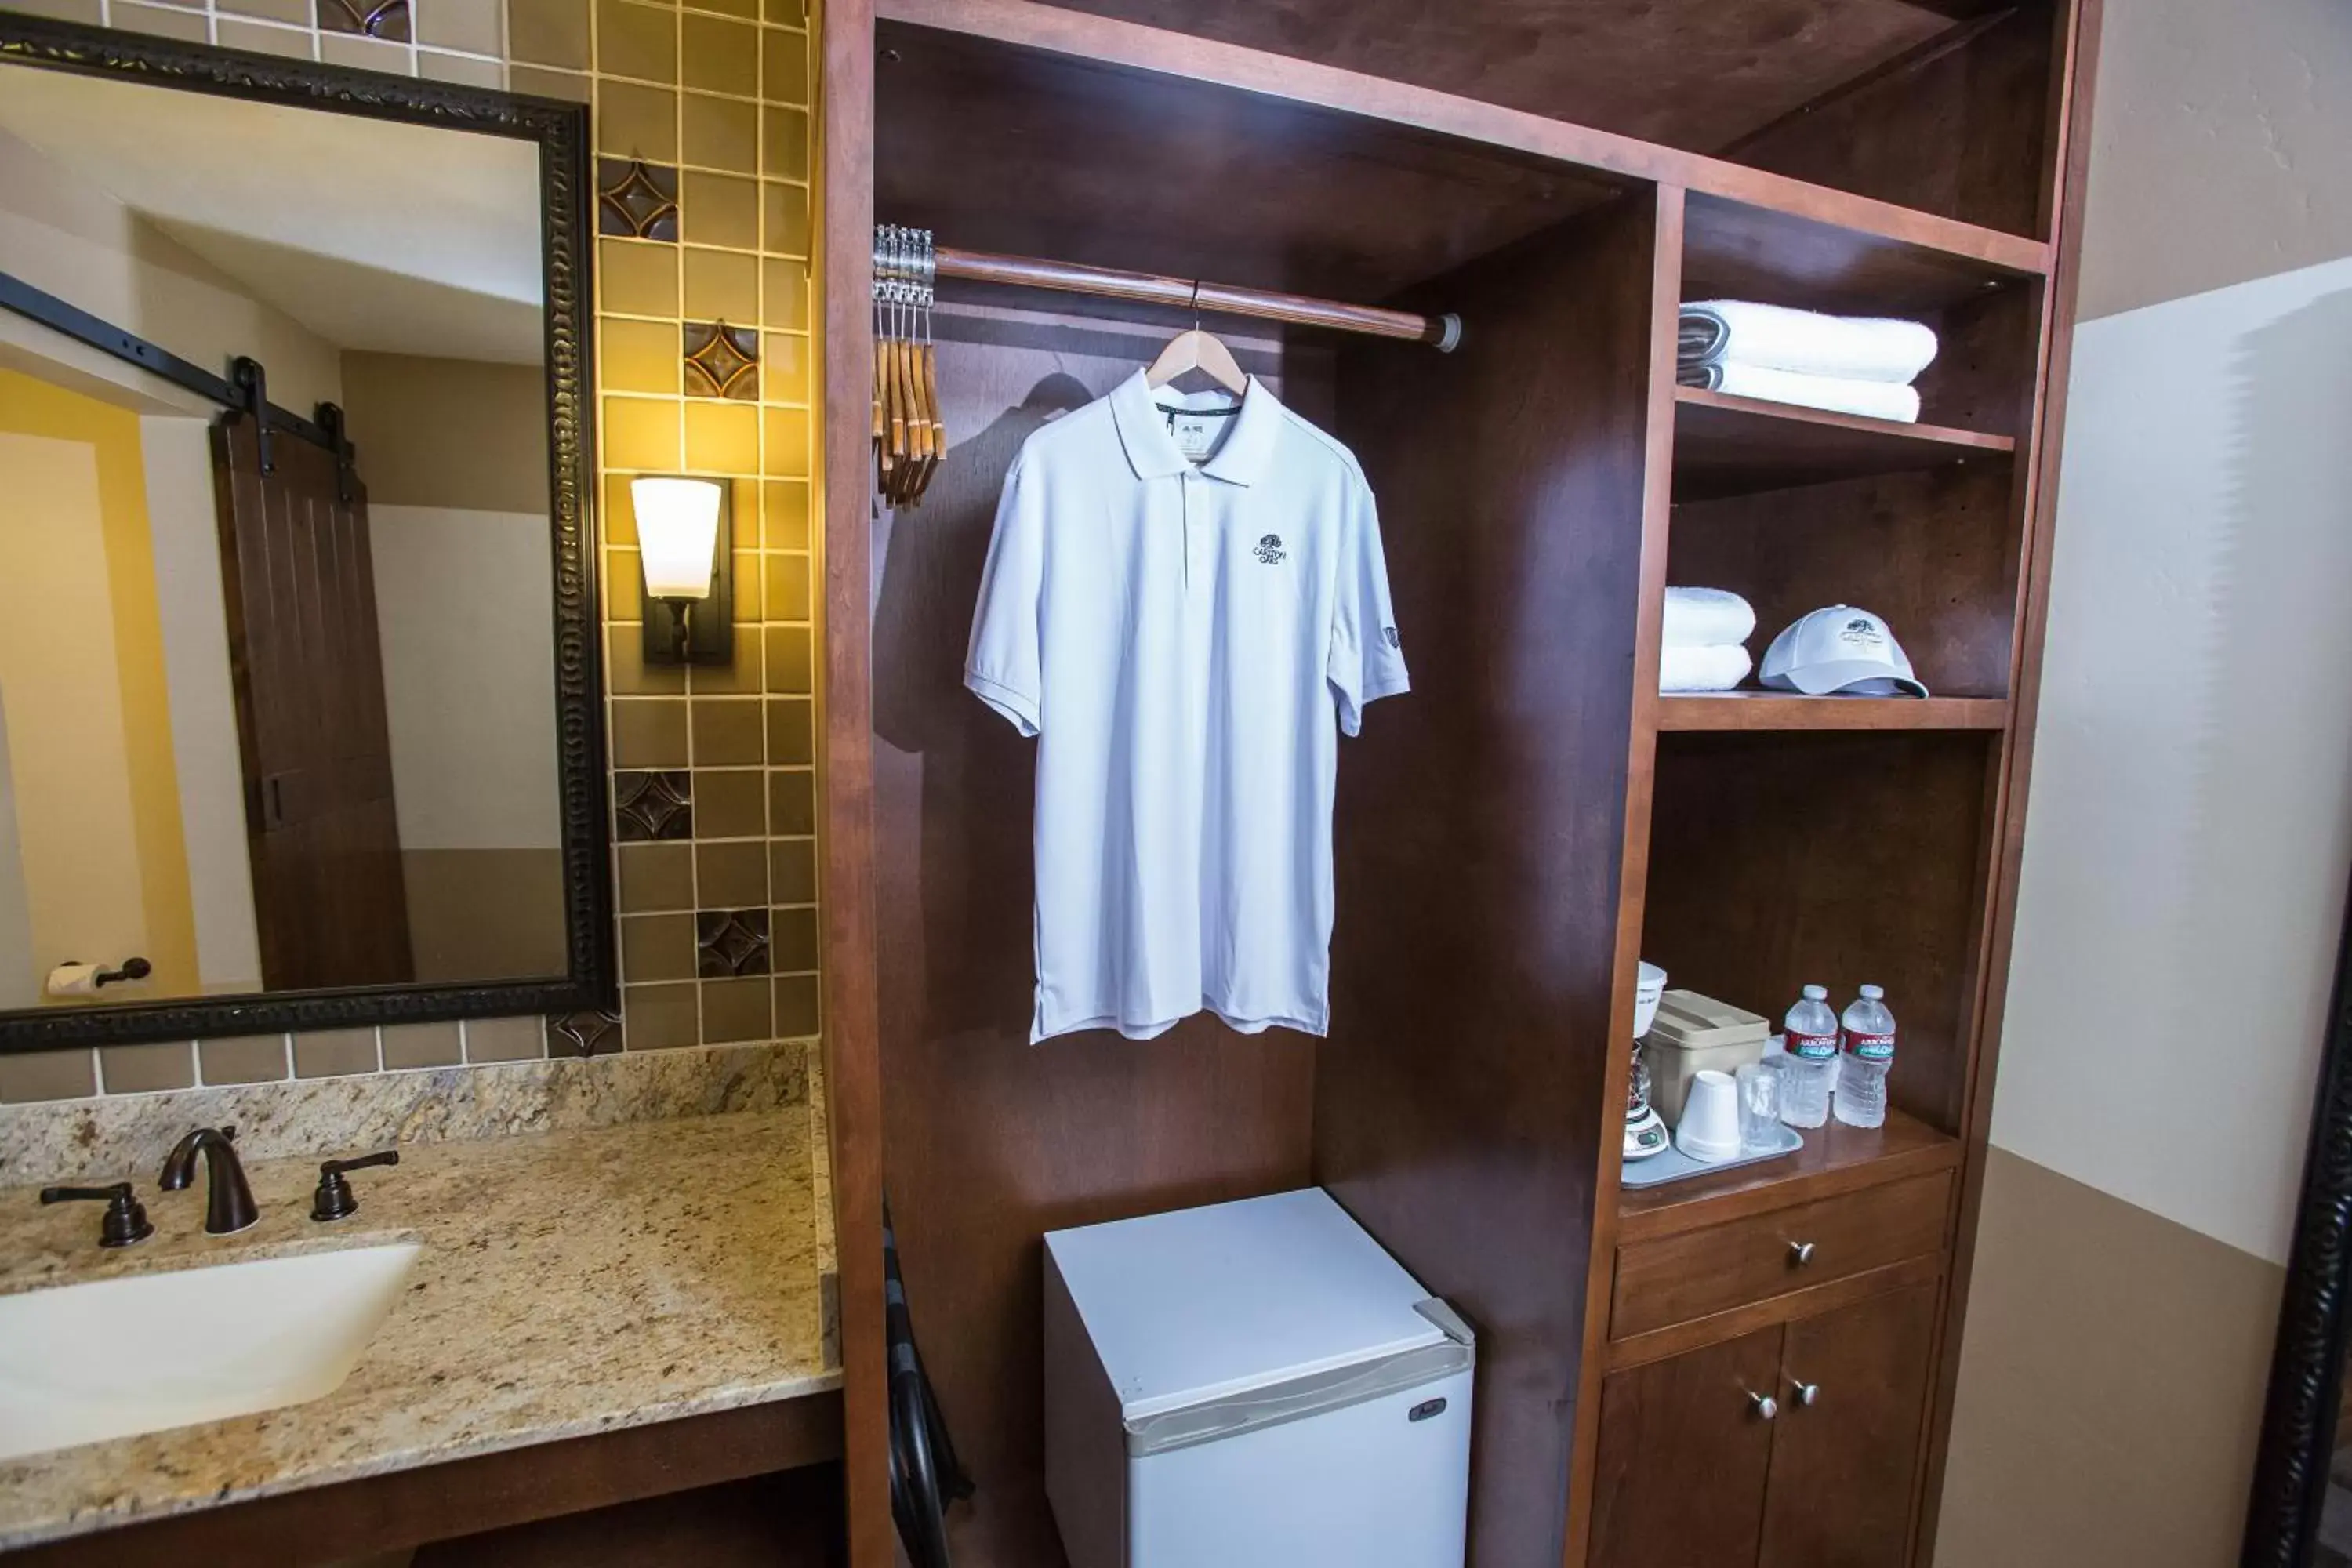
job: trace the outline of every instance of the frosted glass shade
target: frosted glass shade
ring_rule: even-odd
[[[704,599],[710,593],[724,487],[719,481],[678,477],[638,477],[632,481],[632,494],[646,595],[659,599]]]

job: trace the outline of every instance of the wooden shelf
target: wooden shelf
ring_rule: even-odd
[[[1660,697],[1655,728],[1662,732],[1722,731],[1997,731],[2007,728],[2010,706],[2003,699],[1961,697],[1927,698],[1813,697],[1776,691],[1747,690],[1715,694],[1670,694]]]
[[[1900,1110],[1890,1108],[1885,1126],[1865,1131],[1831,1121],[1824,1128],[1804,1131],[1805,1148],[1781,1159],[1646,1189],[1621,1188],[1619,1243],[1668,1236],[1739,1217],[1957,1166],[1963,1152],[1960,1142]]]
[[[1675,501],[1702,500],[1891,473],[1922,470],[1973,460],[2007,461],[2015,449],[2012,437],[1928,425],[1906,424],[1738,396],[1694,387],[1676,387],[1672,493]]]

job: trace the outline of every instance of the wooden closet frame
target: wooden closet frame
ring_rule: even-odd
[[[891,1563],[882,1297],[883,1079],[878,999],[868,426],[871,379],[870,263],[874,211],[877,18],[1310,105],[1576,165],[1658,190],[1655,298],[1675,300],[1685,200],[1726,201],[1846,231],[1831,241],[1925,247],[1963,264],[2042,280],[2041,325],[2033,359],[2029,447],[2012,466],[2013,505],[2023,520],[2006,699],[1910,715],[1909,726],[2000,731],[2000,772],[1992,791],[1965,1035],[1958,1171],[1910,1552],[1916,1563],[1931,1555],[1981,1184],[2012,925],[2040,666],[2101,0],[2061,0],[2040,202],[2042,239],[1997,231],[1752,168],[1387,79],[1022,0],[831,0],[822,8],[820,158],[823,241],[818,262],[824,421],[818,492],[825,549],[822,710],[824,1059],[839,1256],[849,1557],[860,1568]],[[1656,738],[1662,730],[1774,728],[1763,712],[1678,710],[1663,723],[1650,673],[1656,668],[1675,417],[1673,311],[1654,311],[1633,705],[1609,1039],[1630,1036],[1633,962],[1642,945]],[[1564,1479],[1566,1564],[1584,1563],[1592,1523],[1594,1457],[1619,1208],[1616,1161],[1602,1159],[1593,1216],[1570,1476]],[[1600,1094],[1601,1149],[1615,1147],[1626,1053],[1611,1049]]]

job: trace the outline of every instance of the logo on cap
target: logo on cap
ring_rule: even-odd
[[[1884,639],[1875,623],[1867,617],[1856,617],[1847,621],[1838,633],[1841,640],[1856,645],[1875,647]]]
[[[1261,538],[1253,552],[1261,563],[1271,565],[1279,563],[1285,557],[1282,540],[1278,534],[1269,533]]]

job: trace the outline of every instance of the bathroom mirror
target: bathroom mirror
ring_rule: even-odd
[[[613,984],[584,372],[586,110],[576,106],[0,15],[0,1049],[610,1006]]]

